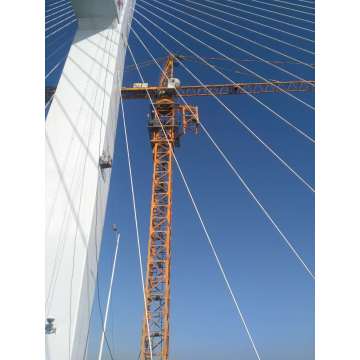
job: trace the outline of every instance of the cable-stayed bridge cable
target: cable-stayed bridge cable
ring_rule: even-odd
[[[244,89],[243,89],[245,93],[258,103],[269,111],[278,118],[296,131],[314,144],[315,140],[303,131],[301,130],[289,121],[275,111],[252,94]],[[205,64],[218,73],[233,84],[236,85],[236,83],[230,78],[222,72],[215,66],[211,64],[204,59],[198,54],[189,48],[185,45],[181,43],[182,46],[197,57],[200,60]]]
[[[51,22],[71,13],[75,15],[74,11],[72,9],[70,10],[69,11],[62,14],[50,20],[46,21],[45,20],[45,25]]]
[[[62,32],[51,41],[46,41],[45,46],[46,50],[44,51],[48,51],[49,48],[56,47],[56,50],[61,46],[67,43],[70,47],[71,41],[68,37],[69,37],[69,33],[71,33],[70,29],[65,30]],[[64,40],[60,42],[63,44],[59,46],[59,44],[60,40]]]
[[[273,219],[269,213],[261,203],[242,177],[218,145],[209,133],[208,131],[202,123],[199,123],[201,127],[227,164],[254,200],[257,204],[261,210],[277,231],[286,243],[292,252],[308,273],[315,280],[315,276],[303,260],[302,258],[294,247]]]
[[[273,219],[272,217],[262,204],[243,178],[218,145],[205,127],[201,121],[200,126],[213,144],[232,171],[236,176],[266,217],[277,231],[295,256],[312,278],[315,279],[314,275],[291,243],[286,236]],[[169,80],[167,75],[154,57],[149,49],[146,45],[141,39],[134,29],[132,29],[133,32],[137,38],[137,39],[151,57],[165,77]],[[175,87],[175,90],[185,106],[187,106],[190,112],[192,112],[191,108],[183,97]]]
[[[181,62],[178,63],[182,66],[197,82],[211,94],[214,99],[224,107],[251,135],[258,141],[278,160],[296,177],[308,188],[313,192],[316,192],[311,185],[289,165],[268,145],[247,126],[227,105],[217,96],[191,71]],[[134,20],[169,54],[172,52],[159,40],[134,16]],[[166,33],[161,27],[153,23],[158,29]],[[170,37],[177,41],[179,41],[171,36]],[[147,21],[151,22],[150,20]]]
[[[234,36],[238,37],[254,44],[258,46],[285,57],[312,69],[313,69],[313,65],[304,62],[300,60],[282,52],[275,49],[269,47],[263,44],[253,40],[217,25],[186,12],[172,6],[162,3],[157,0],[152,0],[155,2],[164,5],[185,15],[198,20],[205,23],[209,25],[217,28]],[[273,63],[263,59],[263,58],[257,56],[252,53],[245,50],[241,48],[237,47],[241,51],[245,52],[256,58],[261,61],[269,65]],[[300,77],[280,67],[274,66],[278,69],[300,80],[305,80]],[[173,3],[177,3],[171,0],[167,0]]]
[[[142,5],[138,4],[138,6],[148,12],[162,21],[165,22],[179,31],[185,34],[209,49],[226,58],[231,62],[232,62],[267,83],[272,84],[269,80],[241,64],[210,45],[206,43],[189,33],[183,30],[179,27],[168,21],[162,17],[156,14]],[[229,45],[233,46],[235,45],[211,33],[173,15],[169,14],[169,15],[174,17],[203,32],[211,36],[216,38]],[[274,87],[278,89],[281,92],[301,103],[312,110],[315,110],[315,108],[306,102],[302,100],[278,86],[274,84]],[[248,53],[246,50],[239,48],[239,50]],[[135,8],[135,12],[141,13]],[[155,6],[154,7],[161,11],[161,9]],[[273,67],[277,65],[272,64]],[[256,57],[253,53],[252,56]],[[303,82],[304,80],[300,78]]]
[[[191,34],[183,30],[179,27],[175,25],[163,18],[159,16],[150,10],[138,4],[138,7],[140,7],[154,16],[165,22],[179,31],[185,34],[201,44],[225,58],[229,61],[244,69],[251,74],[269,84],[273,84],[269,80],[257,73],[246,67],[227,55],[208,44],[199,39]],[[289,96],[311,109],[314,110],[314,107],[278,86],[274,85],[279,91]],[[219,37],[211,33],[175,16],[170,15],[197,29],[220,40],[229,45],[234,45]],[[135,12],[139,13],[143,17],[144,17],[153,24],[156,24],[152,21],[151,21],[138,10],[135,8]],[[260,58],[260,59],[276,67],[278,66],[266,60]],[[246,50],[239,48],[239,50],[248,53]],[[299,80],[306,82],[307,81],[299,77]],[[251,53],[249,54],[257,58],[259,57]],[[184,44],[179,42],[183,46],[187,48]],[[162,10],[161,9],[155,6],[158,10]],[[170,34],[166,32],[168,35]]]
[[[256,21],[252,20],[248,18],[231,13],[215,8],[214,7],[203,4],[190,0],[183,0],[206,8],[212,10],[219,12],[228,16],[235,17],[235,18],[247,21],[257,25],[265,27],[272,30],[277,31],[284,34],[295,37],[299,39],[313,43],[314,43],[314,40],[305,37],[297,34],[291,33],[282,29],[276,28],[272,26]]]
[[[228,2],[237,4],[241,6],[244,6],[256,9],[261,11],[268,12],[272,13],[277,15],[286,17],[301,21],[313,24],[316,22],[310,20],[301,18],[294,16],[286,14],[271,10],[263,8],[256,6],[251,5],[242,3],[242,2],[230,0],[224,0]],[[237,8],[237,10],[242,11],[242,9]],[[312,15],[314,14],[309,14]]]
[[[232,6],[226,5],[222,3],[211,1],[213,0],[204,0],[207,2],[213,3],[224,7],[229,8],[233,10],[237,10],[248,14],[266,19],[270,21],[276,22],[279,23],[292,27],[300,29],[304,31],[308,31],[309,32],[314,33],[314,30],[309,29],[304,27],[289,23],[285,22],[286,21],[279,20],[266,16],[240,9],[236,8]]]
[[[54,55],[67,46],[70,46],[70,43],[66,43],[66,42],[62,44],[55,49],[52,53],[47,56],[46,56],[45,60],[47,60],[54,56]]]
[[[75,19],[71,21],[65,25],[49,34],[45,36],[45,40],[46,39],[54,35],[65,28],[69,26],[77,21],[76,17]]]
[[[216,260],[216,262],[220,270],[228,290],[233,301],[248,337],[256,356],[258,360],[261,360],[260,356],[246,321],[238,303],[223,267],[212,240],[208,232],[199,210],[182,170],[166,133],[163,125],[159,118],[159,123],[171,150],[172,155],[176,164],[182,179],[197,215],[210,246],[213,254]],[[149,99],[154,110],[155,114],[157,114],[154,104],[149,93],[147,89],[146,89]],[[141,73],[139,68],[137,66],[138,73],[143,83],[144,79]],[[136,65],[136,61],[130,48],[130,46],[128,46],[131,56]]]
[[[62,65],[63,65],[66,58],[67,58],[67,53],[66,56],[61,59],[53,68],[49,70],[45,77],[45,80],[58,68]]]
[[[151,360],[153,359],[152,350],[152,345],[150,335],[149,319],[148,314],[147,307],[147,303],[145,291],[145,286],[143,270],[143,265],[140,240],[138,222],[137,213],[136,200],[133,181],[132,169],[128,138],[126,122],[122,96],[120,91],[120,105],[123,123],[126,150],[129,174],[131,193],[133,211],[136,234],[137,245],[139,264],[140,273],[143,298],[144,306],[144,310],[146,322],[149,347]],[[129,51],[131,52],[130,46],[128,46]]]
[[[70,11],[72,11],[74,12],[73,8],[70,6],[67,7],[62,9],[61,9],[51,14],[46,15],[45,18],[46,23],[53,20],[52,17],[55,16],[56,16],[56,18],[64,15],[66,13]],[[50,20],[46,20],[49,19],[50,17]],[[65,10],[65,13],[64,12]]]
[[[68,2],[65,3],[52,8],[47,9],[45,12],[47,13],[52,12],[52,11],[57,9],[62,8],[61,12],[62,10],[63,12],[63,8],[66,7],[66,8],[69,7],[69,8],[72,7],[72,4]],[[47,16],[45,17],[50,16],[54,14],[50,14],[46,15]]]
[[[295,37],[296,38],[313,43],[316,42],[313,40],[308,38],[301,35],[295,34],[285,30],[277,28],[273,26],[265,24],[261,22],[257,21],[229,12],[210,6],[209,5],[201,4],[195,1],[189,0],[184,0],[184,1],[197,5],[204,7],[211,10],[219,12],[225,15],[229,16],[255,24],[261,26],[265,27],[265,28],[280,32],[280,33]]]
[[[195,25],[175,15],[169,13],[154,5],[149,5],[183,22],[188,25],[193,27],[211,36],[240,51],[244,52],[269,65],[276,68],[281,71],[291,75],[299,80],[307,82],[304,79],[278,66],[272,62],[270,62],[234,44]],[[264,81],[269,83],[269,80],[268,80],[255,72],[246,67],[241,65],[232,58],[227,56],[213,47],[197,38],[189,33],[183,30],[177,26],[157,15],[153,12],[145,7],[138,5],[140,7],[158,18],[163,21],[167,23],[179,31],[182,32],[203,45],[216,52],[230,61],[256,76]],[[278,89],[309,107],[314,111],[314,107],[304,102],[300,99],[282,89],[278,88]],[[224,29],[220,27],[220,29],[228,32],[230,31]],[[233,35],[235,33],[229,32]],[[308,64],[312,69],[314,68]],[[312,83],[310,86],[314,86]]]
[[[106,307],[105,311],[104,324],[101,335],[100,346],[98,358],[98,360],[102,360],[103,349],[105,336],[107,325],[108,316],[110,304],[112,294],[114,275],[115,275],[115,271],[117,260],[118,249],[119,247],[120,233],[117,233],[116,241],[116,245],[114,255],[112,268],[109,287],[107,299]]]
[[[46,9],[50,9],[54,7],[54,5],[56,5],[60,3],[65,4],[65,3],[69,3],[69,0],[61,0],[59,1],[51,2],[51,3],[48,1],[47,0],[45,4],[46,8]]]
[[[45,112],[47,109],[54,97],[55,93],[50,97],[50,99],[48,101],[45,105]]]
[[[294,2],[290,2],[279,0],[271,0],[278,3],[283,3],[287,4],[304,8],[306,8],[314,10],[314,7],[312,7],[295,3]],[[299,2],[306,3],[314,5],[316,4],[312,1],[298,0],[297,1]]]
[[[282,8],[288,10],[305,14],[313,16],[315,15],[313,11],[312,13],[300,10],[287,7],[280,5],[272,4],[274,3],[265,2],[257,0],[250,0],[253,2],[264,4],[268,6],[276,7],[278,8]]]
[[[314,55],[314,52],[309,50],[290,43],[274,37],[244,26],[239,24],[209,13],[181,3],[171,0],[167,0],[178,5],[178,6],[182,6],[192,11],[195,11],[205,15],[230,24],[254,33],[264,37],[280,43],[307,53],[313,55]]]
[[[66,18],[63,19],[54,24],[50,25],[50,26],[45,28],[45,31],[49,31],[51,29],[56,27],[60,24],[69,20],[70,19],[75,18],[75,14],[74,13],[72,14]]]

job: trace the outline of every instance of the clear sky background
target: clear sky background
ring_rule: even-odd
[[[177,156],[225,269],[262,359],[267,360],[310,360],[314,358],[314,282],[217,152],[205,134],[196,135],[189,133],[181,138],[181,147],[176,149]],[[257,359],[253,351],[177,170],[174,175],[172,243],[170,342],[170,360],[183,360]],[[299,181],[211,97],[188,99],[189,103],[199,106],[201,120],[308,265],[314,272],[314,194]],[[122,122],[120,116],[118,128],[99,270],[100,302],[104,309],[115,243],[110,224],[116,223],[121,233],[118,263],[109,318],[108,338],[115,359],[136,360],[139,352],[143,306],[132,205]],[[261,138],[310,183],[314,185],[314,145],[247,96],[223,96],[223,101]],[[142,250],[145,259],[147,249],[152,169],[152,157],[147,128],[148,100],[129,100],[124,103],[133,168]],[[314,115],[312,111],[284,94],[258,95],[260,100],[310,135],[314,137]],[[195,12],[197,16],[308,63],[314,63],[314,56]],[[268,60],[287,60],[285,58],[174,11],[178,16]],[[252,58],[165,14],[165,18],[234,59]],[[202,10],[313,51],[312,43],[203,8]],[[218,55],[138,7],[138,10],[202,56],[207,57]],[[313,40],[313,33],[209,3],[197,1]],[[205,84],[229,82],[204,65],[189,60],[185,63]],[[96,359],[101,329],[96,295],[91,325],[89,359]],[[267,65],[253,62],[241,64],[269,79],[286,80],[294,78]],[[234,81],[259,81],[254,76],[235,72],[244,70],[227,61],[213,62]],[[139,15],[134,15],[174,53],[188,55],[187,51],[166,36]],[[47,58],[62,44],[70,44],[75,25],[66,29],[62,39],[46,41]],[[134,21],[133,26],[156,58],[167,55]],[[314,79],[314,71],[299,64],[280,64],[286,69],[305,79]],[[131,33],[129,42],[138,63],[149,60],[149,56]],[[310,29],[312,24],[253,9],[244,9]],[[144,78],[151,84],[157,84],[160,70],[154,65],[141,68]],[[306,19],[313,20],[311,16],[242,0],[246,3]],[[48,71],[65,56],[68,46],[64,45],[46,64]],[[176,66],[176,75],[184,85],[196,83],[181,67]],[[140,80],[136,71],[125,71],[123,85],[129,85]],[[47,84],[56,84],[61,71],[61,65],[47,80]],[[299,93],[295,95],[313,105],[315,95]],[[151,2],[137,1],[152,12]],[[132,61],[128,53],[125,65],[131,65]],[[221,4],[240,6],[223,0]],[[105,349],[104,359],[110,359]],[[200,9],[199,5],[187,4]]]

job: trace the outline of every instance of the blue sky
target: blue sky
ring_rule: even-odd
[[[194,135],[189,133],[181,139],[181,147],[175,151],[196,200],[253,336],[262,360],[309,360],[314,358],[314,282],[304,269],[219,155],[204,133]],[[174,360],[185,359],[209,360],[214,359],[256,359],[180,177],[176,170],[174,176],[172,249],[170,358]],[[190,103],[199,106],[201,120],[312,270],[314,270],[314,195],[259,143],[252,137],[212,97],[188,99]],[[111,182],[100,263],[99,284],[103,307],[108,284],[115,243],[110,224],[116,223],[121,233],[119,255],[109,322],[109,338],[113,354],[120,359],[137,359],[143,308],[129,181],[122,123],[119,118]],[[230,96],[221,98],[247,125],[310,183],[314,185],[314,145],[279,120],[247,96]],[[147,247],[152,167],[151,148],[148,139],[147,125],[148,101],[125,101],[125,109],[132,160],[143,255]],[[284,94],[259,95],[262,101],[307,133],[314,137],[314,112]],[[315,60],[308,54],[198,14],[202,18],[309,63]],[[238,38],[191,19],[182,14],[177,15],[243,48],[269,60],[287,60],[282,57]],[[165,18],[235,59],[246,59],[250,57],[164,14]],[[228,83],[222,77],[203,65],[190,61],[184,63],[205,83]],[[311,43],[223,15],[222,17],[311,50]],[[204,57],[219,56],[162,22],[164,29]],[[95,359],[98,347],[100,326],[96,298],[91,326],[89,359]],[[243,64],[268,79],[286,80],[292,77],[266,65],[255,63]],[[186,55],[186,51],[136,14],[139,20],[173,52]],[[216,62],[233,81],[256,81],[255,77],[234,73],[238,68],[229,62]],[[133,22],[134,29],[142,38],[156,58],[166,56],[165,52]],[[129,42],[138,63],[147,60],[149,56],[132,34]],[[297,64],[284,64],[284,68],[306,79],[314,79],[313,71]],[[244,16],[310,38],[314,34],[248,15]],[[151,84],[157,84],[160,72],[155,65],[141,69],[144,77]],[[184,85],[196,83],[178,66],[175,73]],[[124,76],[124,86],[140,80],[136,71],[127,71]],[[310,105],[314,103],[314,94],[296,94]],[[310,28],[310,24],[262,13],[266,15]],[[56,83],[60,70],[47,79],[49,84]],[[148,18],[161,25],[159,20],[147,13]],[[71,28],[63,38],[71,39]],[[49,70],[60,58],[52,63],[46,62]],[[151,7],[140,1],[141,5],[153,11]],[[207,4],[227,11],[222,6]],[[48,44],[47,49],[50,55],[52,48]],[[127,65],[132,63],[128,54]]]

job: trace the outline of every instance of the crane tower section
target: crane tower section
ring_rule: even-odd
[[[172,196],[172,185],[173,155],[174,147],[179,145],[180,136],[189,128],[196,131],[199,123],[198,110],[193,106],[182,106],[175,103],[172,85],[177,82],[172,78],[175,58],[169,57],[164,67],[165,76],[160,77],[160,87],[168,86],[169,91],[165,90],[158,92],[150,110],[149,131],[153,155],[153,171],[149,237],[146,280],[145,287],[146,310],[143,322],[141,346],[141,360],[150,360],[152,355],[152,360],[167,360],[169,352],[169,318],[170,296],[170,268],[171,244]]]

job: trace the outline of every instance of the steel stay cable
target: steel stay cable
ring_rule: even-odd
[[[54,19],[46,20],[53,17],[54,16],[59,17],[64,15],[66,13],[70,11],[74,11],[72,7],[70,6],[65,8],[64,8],[57,11],[51,14],[45,16],[45,19],[46,23],[51,21]],[[64,12],[65,10],[65,13]]]
[[[76,20],[75,14],[72,14],[66,18],[61,20],[56,23],[49,26],[50,27],[45,28],[45,32],[50,30],[51,29],[56,27],[60,24],[66,21],[75,17]]]
[[[171,150],[172,155],[176,164],[189,196],[202,227],[210,246],[217,263],[232,299],[234,303],[243,325],[251,344],[254,351],[258,360],[262,360],[261,359],[254,341],[243,314],[239,306],[237,301],[222,265],[206,227],[188,184],[176,156],[174,152],[171,144],[165,131],[164,127],[158,118],[160,126]],[[147,89],[146,90],[147,94],[156,115],[156,110],[153,102],[149,93]],[[130,48],[130,46],[128,46],[132,58],[135,64],[136,61]],[[138,67],[138,73],[143,83],[144,79]]]
[[[55,38],[51,41],[47,41],[45,44],[46,52],[49,51],[48,49],[56,46],[56,51],[59,47],[58,44],[61,39],[64,40],[61,46],[65,44],[66,43],[70,46],[72,41],[67,38],[68,37],[71,35],[69,34],[71,29],[66,29],[68,30],[65,30]],[[47,59],[49,56],[45,58]],[[54,51],[55,53],[55,50]]]
[[[45,77],[45,81],[60,65],[64,64],[65,61],[68,55],[67,53],[53,68],[49,70]]]
[[[291,243],[273,219],[269,213],[261,203],[253,192],[228,158],[224,153],[219,146],[212,137],[201,121],[200,123],[201,127],[232,171],[240,181],[250,195],[260,208],[266,217],[271,223],[283,239],[296,257],[301,263],[314,280],[315,277]],[[163,70],[159,63],[155,59],[151,52],[141,39],[134,29],[131,29],[134,33],[138,40],[144,48],[153,59],[157,66],[166,78],[169,80],[168,76]],[[191,113],[193,113],[191,108],[175,86],[175,90],[182,101]]]
[[[253,77],[253,75],[249,74],[245,71],[242,71],[232,68],[220,66],[217,64],[213,64],[214,67],[220,70],[227,71],[233,73],[250,77]],[[209,66],[202,61],[201,61],[194,57],[182,56],[182,59],[189,61],[191,61],[198,64]],[[149,62],[144,62],[142,65],[140,62],[139,67],[142,68],[149,67],[153,65],[154,65],[153,61]],[[212,57],[204,57],[204,59],[214,60],[215,61],[219,61],[226,60],[219,57],[218,58]],[[243,62],[259,62],[258,60],[252,59],[241,59],[238,61]],[[274,63],[294,64],[298,64],[296,62],[284,61],[285,62],[279,61],[274,61]],[[130,67],[125,67],[125,72],[128,72],[136,70],[136,68]]]
[[[150,334],[149,319],[147,308],[147,303],[145,291],[145,286],[143,270],[140,239],[139,233],[137,213],[135,192],[134,189],[132,170],[130,153],[128,140],[127,129],[123,104],[122,95],[120,91],[120,100],[121,108],[123,123],[124,133],[128,164],[129,175],[131,191],[133,209],[135,226],[136,234],[138,255],[140,272],[142,289],[143,294],[144,308],[147,330],[148,339],[150,352],[150,356],[151,360],[153,359],[152,350],[152,346]],[[129,51],[131,52],[130,46],[128,44]]]
[[[286,243],[292,252],[303,266],[310,276],[315,280],[315,276],[314,275],[291,243],[279,227],[265,208],[260,202],[256,196],[239,173],[215,141],[211,136],[208,131],[203,124],[200,124],[205,133],[221,155],[227,164],[240,181],[251,196],[260,208],[264,214],[278,232],[283,239]]]
[[[59,8],[61,8],[65,6],[66,7],[72,7],[72,4],[68,2],[63,4],[62,4],[52,8],[46,10],[45,12],[47,13]],[[53,15],[52,13],[50,16]],[[50,15],[45,15],[48,16]],[[61,11],[63,11],[62,9]]]
[[[239,24],[209,13],[181,3],[170,0],[170,2],[175,3],[178,5],[185,7],[193,11],[196,11],[205,15],[219,20],[252,32],[264,37],[271,39],[275,41],[305,52],[314,55],[314,52],[295,45],[279,39],[268,35],[250,28],[243,26]]]
[[[47,108],[50,104],[54,97],[55,93],[50,97],[50,98],[46,104],[45,105],[45,112]]]
[[[53,56],[62,49],[66,47],[66,46],[70,46],[70,43],[64,43],[62,44],[55,49],[50,55],[46,56],[45,60],[47,60]]]
[[[269,111],[274,115],[284,122],[300,134],[313,143],[315,142],[315,140],[303,131],[301,130],[274,110],[260,100],[255,96],[249,92],[242,88],[243,91],[254,100]],[[211,68],[233,84],[236,85],[236,83],[230,78],[222,72],[215,66],[211,64],[205,60],[198,54],[186,46],[182,44],[183,47],[192,53],[196,56],[204,63]]]
[[[108,339],[107,334],[105,327],[105,323],[103,313],[102,314],[100,295],[98,279],[98,269],[99,255],[96,241],[95,240],[96,254],[97,271],[96,282],[96,286],[97,300],[99,312],[100,316],[102,333],[104,336],[106,346],[110,356],[111,360],[115,360],[114,359]],[[96,211],[96,223],[97,221],[97,209]],[[97,208],[98,200],[97,202],[96,200],[96,210]],[[85,351],[86,353],[86,349],[85,347]]]
[[[234,17],[238,19],[244,20],[270,29],[273,30],[292,36],[302,40],[314,43],[314,40],[295,34],[289,32],[272,26],[261,23],[257,21],[252,20],[245,17],[230,13],[210,6],[203,4],[201,4],[191,0],[184,0],[184,1],[192,3],[218,12],[225,14],[225,15]]]
[[[251,70],[215,48],[199,39],[191,34],[187,32],[151,11],[147,9],[139,4],[136,4],[140,7],[150,13],[154,16],[165,22],[179,31],[187,35],[209,49],[226,58],[230,61],[239,66],[260,79],[261,79],[268,84],[273,86],[279,90],[279,91],[296,100],[312,110],[315,110],[315,108],[304,101],[295,96],[291,93],[272,83],[266,78]],[[183,22],[203,32],[220,40],[229,45],[233,46],[235,45],[217,36],[186,21],[181,19]],[[239,50],[248,53],[246,50],[239,48]],[[181,20],[179,18],[173,15],[169,14],[170,15]],[[252,56],[257,57],[257,56],[251,53]],[[271,66],[276,66],[275,64],[271,64]],[[161,9],[154,6],[159,10],[161,11]],[[140,13],[136,8],[135,11]],[[304,82],[306,80],[300,79]]]
[[[217,65],[213,65],[215,69],[216,68],[221,70],[228,71],[234,73],[239,74],[250,77],[251,75],[244,71],[240,71],[236,69],[229,68]],[[201,61],[196,59],[188,59],[188,60],[198,64],[204,65],[205,64]]]
[[[251,2],[254,2],[264,4],[268,6],[271,6],[281,8],[288,10],[305,14],[313,16],[315,15],[314,12],[310,13],[305,11],[300,10],[287,7],[280,5],[278,5],[270,3],[257,0],[251,0]]]
[[[280,3],[283,3],[295,6],[306,8],[314,10],[314,7],[312,7],[304,5],[298,4],[293,2],[289,2],[280,0],[272,0],[272,1]],[[298,0],[297,0],[299,2],[308,3],[313,5],[316,4],[312,1]]]
[[[244,10],[239,9],[232,6],[226,5],[222,3],[211,1],[213,0],[204,0],[211,3],[213,3],[218,4],[225,7],[242,12],[269,20],[274,22],[281,23],[288,26],[293,27],[306,31],[314,33],[314,30],[313,30],[306,28],[293,24],[289,23],[279,20],[275,19],[262,15]]]
[[[214,99],[224,107],[248,132],[258,141],[278,160],[295,176],[305,185],[313,192],[316,192],[309,183],[305,180],[291,167],[266,143],[257,135],[221,100],[191,71],[181,62],[178,63],[182,66],[197,82],[211,94]],[[140,21],[134,17],[134,20],[155,40],[167,53],[171,54],[171,51],[150,32],[146,27],[142,25]],[[166,33],[161,27],[153,23],[157,27],[162,31]],[[175,40],[180,44],[180,42],[171,36]]]
[[[301,65],[301,64],[295,61],[267,60],[272,63],[287,64],[297,64]],[[218,56],[218,57],[214,56],[212,57],[203,57],[203,59],[205,59],[213,61],[228,61],[226,58]],[[182,58],[186,60],[193,61],[200,64],[203,64],[203,61],[199,61],[194,55],[194,57],[183,55],[181,55]],[[154,62],[151,60],[147,60],[138,64],[140,68],[142,68],[154,65]],[[260,61],[255,59],[245,58],[239,58],[238,61],[241,62],[254,63],[258,63],[262,61]],[[133,65],[129,65],[125,67],[125,71],[131,71],[136,70],[136,67],[132,66]],[[235,73],[247,74],[247,72],[243,71],[244,72],[235,71],[237,69],[233,69],[227,68],[227,70],[237,72]],[[166,60],[166,57],[160,57],[156,59],[161,62]],[[315,64],[311,64],[312,69],[314,69]]]
[[[245,4],[241,2],[230,0],[224,0],[231,3],[235,3],[241,6],[246,6],[248,7],[257,9],[261,11],[273,13],[277,15],[286,17],[309,23],[313,24],[316,22],[309,20],[305,19],[296,17],[291,15],[289,15],[275,11],[267,9],[262,8],[260,7],[247,4]],[[242,9],[237,8],[237,10],[242,11]]]
[[[50,7],[50,9],[54,6],[52,5],[56,5],[60,3],[68,2],[68,0],[61,0],[57,1],[50,3],[48,0],[45,5],[46,5],[49,10]]]
[[[111,274],[109,287],[106,305],[105,315],[104,320],[104,324],[101,338],[100,343],[100,347],[98,356],[98,360],[102,360],[103,348],[105,336],[105,332],[107,327],[108,316],[112,295],[113,283],[117,261],[119,242],[120,238],[120,234],[117,230],[116,232],[117,236],[116,240],[116,244],[113,262]]]
[[[234,3],[241,6],[246,6],[248,7],[257,9],[261,11],[268,12],[272,13],[277,15],[286,17],[301,21],[307,22],[308,23],[315,24],[315,22],[311,20],[301,18],[291,15],[286,14],[272,10],[256,6],[243,3],[238,1],[230,0],[224,0],[231,3]],[[314,14],[304,13],[311,16],[315,15]],[[240,10],[241,12],[241,9],[237,9]]]
[[[157,0],[153,0],[154,2],[159,3],[184,14],[189,17],[197,19],[197,20],[205,23],[217,28],[230,34],[234,36],[238,37],[254,44],[258,46],[290,59],[310,68],[313,69],[313,66],[298,59],[288,55],[275,49],[273,49],[265,45],[233,32],[229,30],[222,27],[200,18],[197,16],[192,15],[172,6],[168,5],[162,3]],[[246,52],[255,57],[268,64],[269,65],[273,66],[274,63],[266,60],[262,58],[253,55],[253,53],[242,50],[242,51]],[[301,80],[303,80],[302,78],[280,67],[276,66],[275,67],[282,71],[287,73]],[[171,3],[177,3],[173,1],[169,0]]]
[[[286,70],[280,67],[273,62],[271,62],[260,57],[255,54],[244,49],[236,45],[193,24],[175,15],[169,13],[165,11],[154,5],[150,4],[150,6],[155,8],[177,19],[207,34],[242,52],[243,52],[269,65],[302,81],[307,81],[293,73]],[[186,34],[210,49],[225,57],[230,61],[250,72],[255,76],[259,77],[264,81],[268,82],[269,81],[255,72],[236,62],[234,59],[227,56],[221,52],[215,49],[211,46],[200,40],[194,36],[186,32],[175,25],[170,23],[166,20],[157,16],[151,11],[144,7],[140,5],[138,6],[144,9],[149,12],[153,15],[159,18],[163,21],[169,23],[173,27]],[[187,15],[195,18],[210,25],[220,29],[233,35],[239,37],[256,44],[256,45],[260,45],[256,41],[250,40],[247,38],[240,35],[234,33],[228,30],[194,16],[185,13]],[[290,96],[296,99],[305,105],[309,107],[314,110],[314,108],[309,105],[291,94],[286,92],[285,90],[282,90],[283,93],[284,91]],[[272,49],[270,50],[285,56],[287,56],[275,50]],[[312,69],[314,68],[309,64],[303,63],[310,67]],[[271,49],[263,45],[261,46],[269,49]],[[184,13],[183,11],[176,9],[178,11]],[[309,83],[310,87],[314,84]],[[300,60],[292,58],[294,60]],[[157,0],[153,0],[157,2]]]
[[[73,13],[75,15],[74,11],[73,10],[73,9],[70,10],[50,20],[46,21],[45,20],[45,25],[51,22],[71,13]]]
[[[46,39],[52,36],[66,27],[67,27],[77,21],[77,18],[76,18],[67,24],[58,29],[51,33],[45,36],[45,40]]]
[[[315,280],[315,276],[314,275],[296,250],[288,239],[279,227],[265,208],[260,202],[256,196],[239,173],[215,141],[211,136],[208,131],[202,123],[200,123],[201,126],[210,140],[216,148],[223,158],[227,164],[243,185],[248,192],[260,208],[264,214],[278,232],[283,239],[286,243],[292,252],[303,266],[310,276]]]

